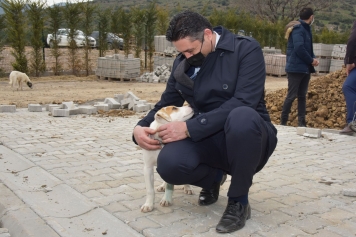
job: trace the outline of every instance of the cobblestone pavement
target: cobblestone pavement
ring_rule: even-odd
[[[77,237],[86,236],[221,236],[215,232],[215,227],[225,208],[227,200],[226,196],[229,180],[222,186],[221,195],[217,203],[207,207],[198,206],[197,201],[200,188],[193,187],[194,195],[185,195],[180,186],[176,187],[172,207],[160,207],[158,203],[163,193],[156,193],[155,210],[149,213],[140,213],[140,207],[145,201],[145,189],[141,151],[131,140],[131,132],[140,117],[118,118],[81,115],[59,118],[48,116],[48,112],[29,112],[25,109],[17,109],[16,113],[0,113],[0,231],[0,236],[73,236]],[[356,188],[356,137],[329,133],[323,138],[315,139],[296,135],[296,128],[291,127],[277,126],[279,142],[276,150],[263,170],[255,176],[253,185],[250,190],[249,199],[252,209],[252,217],[242,230],[223,236],[318,236],[323,237],[344,236],[356,236],[356,197],[343,196],[343,188]],[[155,185],[160,184],[161,178],[155,174]]]

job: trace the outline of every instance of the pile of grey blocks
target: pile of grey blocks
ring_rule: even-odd
[[[100,77],[102,79],[106,78],[111,79],[118,79],[122,80],[129,79],[129,80],[136,79],[140,74],[140,58],[134,58],[132,54],[128,54],[128,58],[121,54],[115,54],[113,55],[109,55],[105,57],[99,57],[98,59],[97,68],[95,72],[96,76]]]
[[[175,47],[168,46],[164,51],[164,55],[170,57],[176,56],[178,53],[178,52]]]
[[[163,65],[156,67],[155,71],[151,73],[145,73],[138,78],[138,81],[142,82],[157,83],[163,83],[167,82],[169,78],[171,73],[167,65],[163,64],[165,65]]]
[[[153,109],[154,105],[153,103],[147,103],[147,101],[146,100],[142,100],[135,95],[131,92],[129,92],[124,95],[120,94],[115,95],[114,99],[120,103],[122,109],[127,109],[132,110],[139,113],[142,112],[146,112],[152,109]]]
[[[71,101],[67,102],[62,102],[62,104],[47,104],[46,107],[46,111],[49,111],[53,117],[69,117],[70,115],[87,114],[96,114],[98,109],[94,106],[78,106]]]
[[[154,64],[154,68],[156,68],[162,65],[166,65],[169,69],[171,72],[175,58],[175,56],[171,57],[162,56],[156,55],[153,56]]]

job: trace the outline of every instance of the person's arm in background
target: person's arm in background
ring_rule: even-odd
[[[353,25],[352,30],[350,36],[348,40],[345,58],[346,72],[347,76],[355,67],[356,49],[356,20]]]

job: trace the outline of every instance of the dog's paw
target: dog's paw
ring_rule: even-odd
[[[153,209],[153,205],[147,204],[145,202],[145,204],[141,206],[141,212],[147,213],[145,212],[151,212]]]
[[[162,198],[160,202],[160,205],[163,207],[167,207],[172,205],[172,201],[167,200],[164,198]]]
[[[186,187],[188,186],[184,186],[183,189],[185,194],[189,195],[193,195],[193,191],[190,186]]]
[[[165,190],[165,186],[159,185],[161,186],[159,186],[155,189],[159,192],[164,192]]]

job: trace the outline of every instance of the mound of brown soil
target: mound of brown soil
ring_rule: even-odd
[[[306,119],[308,127],[321,128],[333,128],[338,129],[343,128],[346,122],[346,106],[344,96],[342,90],[342,85],[346,78],[346,74],[345,69],[342,69],[318,78],[310,82],[309,89],[307,95],[307,112]],[[272,122],[275,124],[280,124],[280,118],[283,104],[287,93],[287,89],[282,89],[266,95],[266,100],[267,108],[270,114]],[[288,125],[293,126],[297,126],[297,98],[292,105]]]

